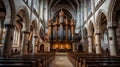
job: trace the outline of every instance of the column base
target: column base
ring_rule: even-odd
[[[117,51],[115,46],[110,46],[110,56],[117,56]]]
[[[88,53],[93,53],[92,46],[88,46]]]
[[[35,46],[34,53],[37,53],[37,46]]]
[[[96,54],[102,54],[102,51],[100,46],[96,46]]]

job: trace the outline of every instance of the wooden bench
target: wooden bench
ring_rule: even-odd
[[[46,67],[53,61],[55,57],[55,53],[50,53],[46,52],[48,53],[42,53],[32,54],[28,54],[21,56],[17,56],[13,58],[19,58],[30,61],[36,61],[38,66],[39,67]]]
[[[82,53],[68,53],[68,57],[71,62],[73,62],[74,66],[77,67],[100,67],[98,66],[102,67],[116,67],[114,66],[120,67],[120,57],[117,57],[105,56],[93,54],[88,54],[84,53],[86,54]],[[108,65],[109,66],[107,66],[107,65]]]
[[[26,61],[22,59],[14,59],[10,58],[9,60],[9,58],[5,59],[6,58],[1,58],[0,61],[0,67],[36,67],[37,66],[37,62],[35,61]]]

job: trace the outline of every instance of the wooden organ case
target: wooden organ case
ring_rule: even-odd
[[[54,51],[60,51],[64,52],[68,51],[72,51],[73,48],[72,47],[74,41],[75,29],[75,23],[73,17],[72,19],[68,19],[62,10],[61,12],[60,10],[59,16],[57,17],[55,22],[52,21],[52,19],[49,20],[48,25],[48,34],[50,45],[51,50]]]

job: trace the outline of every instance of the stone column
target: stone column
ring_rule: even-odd
[[[100,33],[96,33],[95,36],[96,41],[95,39],[96,50],[96,54],[102,54],[101,45],[100,37]]]
[[[117,43],[116,38],[116,30],[115,32],[116,28],[117,27],[108,27],[109,42],[110,52],[111,57],[112,56],[117,56],[117,44],[116,41]]]
[[[21,51],[21,55],[26,54],[28,53],[27,48],[28,50],[28,44],[29,32],[27,31],[23,31],[22,42]]]
[[[38,36],[33,36],[33,53],[37,53],[37,40]]]
[[[73,43],[72,45],[73,49],[72,47],[74,53],[75,51],[75,43]]]
[[[88,36],[88,51],[89,53],[93,53],[93,46],[92,43],[93,45],[92,40],[92,36]]]
[[[7,58],[11,56],[12,52],[12,46],[13,42],[14,30],[15,26],[12,24],[6,24],[5,27],[6,27],[6,31],[5,38],[2,51],[2,57]]]

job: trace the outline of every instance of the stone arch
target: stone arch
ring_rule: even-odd
[[[72,18],[72,14],[70,13],[71,12],[66,9],[62,9],[63,12],[64,11],[66,18],[67,16],[70,20]],[[57,10],[53,16],[53,20],[54,19],[58,16],[60,11],[61,11],[61,9],[60,9],[58,10]]]
[[[25,34],[25,31],[27,33],[29,32],[29,27],[30,25],[29,25],[29,14],[28,14],[28,10],[27,7],[24,6],[20,6],[16,9],[16,19],[15,20],[16,20],[16,22],[15,25],[17,25],[16,27],[18,26],[20,29],[19,30],[21,31],[18,34],[21,34],[19,35],[19,45],[22,45],[22,47],[20,47],[21,49],[20,51],[21,51],[21,55],[22,53],[27,53],[27,50],[24,49],[27,48],[28,46],[26,46],[26,44],[29,44],[29,42],[28,42],[28,36],[29,36],[29,34]],[[26,47],[24,47],[25,45]],[[26,41],[25,40],[26,40]],[[25,51],[24,50],[25,50]],[[24,51],[24,52],[23,51]]]
[[[95,21],[95,33],[101,33],[101,17],[104,15],[106,18],[107,21],[107,17],[104,10],[100,9],[102,10],[99,10],[98,14]]]
[[[81,51],[79,52],[83,51],[83,45],[81,44],[79,44],[78,49],[78,51]]]
[[[4,23],[5,25],[10,24],[14,25],[15,21],[15,14],[16,14],[14,1],[12,0],[8,1],[10,0],[0,0],[4,3],[6,10],[6,17],[4,22],[6,23]]]
[[[88,36],[92,36],[94,32],[94,26],[92,21],[89,21],[87,29]]]
[[[46,45],[42,44],[40,46],[40,52],[44,52],[45,48],[45,46]]]
[[[26,6],[21,6],[16,10],[16,14],[19,14],[17,13],[22,12],[23,16],[22,14],[23,18],[22,16],[23,20],[24,23],[26,25],[23,27],[25,31],[29,31],[30,26],[29,28],[30,24],[29,23],[30,17],[29,19],[29,14],[28,10]]]
[[[118,5],[119,2],[120,4],[120,0],[111,0],[110,3],[108,11],[108,20],[109,24],[108,22],[108,27],[111,26],[116,26],[116,22],[115,24],[116,20],[116,9],[118,8],[117,4]]]
[[[100,39],[99,37],[100,41],[100,44],[103,50],[104,50],[109,47],[108,42],[108,30],[107,32],[108,28],[107,30],[108,21],[107,16],[103,10],[100,10],[98,13],[96,20],[95,27],[95,33],[97,34],[101,34],[99,35]],[[97,42],[97,41],[96,40],[96,42]]]
[[[62,9],[64,9],[70,12],[70,13],[75,19],[76,11],[77,10],[74,10],[70,7],[67,5],[62,6],[64,5],[58,5],[57,7],[52,10],[53,11],[52,15],[53,17],[53,14]],[[59,8],[58,9],[58,7],[59,7]],[[62,7],[62,8],[61,9],[61,7]]]

